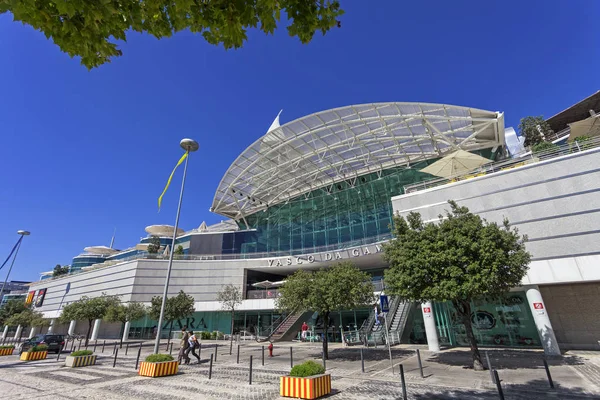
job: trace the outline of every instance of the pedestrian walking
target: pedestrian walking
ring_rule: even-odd
[[[301,339],[303,342],[306,341],[307,337],[307,335],[309,328],[308,324],[305,322],[303,322],[301,329]]]
[[[189,330],[191,331],[188,331],[189,337],[188,341],[189,345],[188,349],[186,351],[187,361],[186,359],[186,364],[189,364],[190,360],[189,353],[191,352],[193,356],[197,359],[197,363],[200,364],[200,358],[196,353],[195,351],[200,345],[193,331]]]
[[[178,355],[178,362],[180,365],[183,359],[187,365],[190,361],[189,357],[186,353],[186,351],[189,347],[189,335],[187,331],[187,326],[184,326],[181,331],[182,333],[182,337],[180,343],[180,347]]]

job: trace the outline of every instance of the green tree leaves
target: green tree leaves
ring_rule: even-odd
[[[405,218],[398,216],[394,218],[394,239],[384,246],[384,258],[391,267],[384,272],[387,291],[406,300],[419,302],[432,301],[442,302],[452,301],[465,325],[473,350],[475,367],[479,368],[481,364],[470,322],[470,301],[475,298],[486,296],[494,297],[508,292],[511,288],[519,286],[528,269],[531,256],[525,249],[526,236],[519,236],[517,229],[511,229],[506,219],[501,227],[495,223],[490,223],[478,216],[469,212],[468,208],[459,206],[454,201],[449,201],[452,210],[440,218],[439,223],[423,223],[419,214],[411,213]]]
[[[280,290],[280,297],[276,299],[276,307],[287,312],[308,311],[317,311],[327,322],[332,311],[351,310],[369,306],[374,300],[374,287],[369,275],[348,262],[342,262],[328,268],[324,268],[315,272],[310,272],[303,270],[299,270],[286,279],[285,283]],[[323,341],[323,349],[327,358],[327,340]]]
[[[529,116],[521,119],[518,128],[520,135],[525,138],[524,145],[525,147],[534,146],[545,141],[545,137],[554,133],[550,126],[542,116]]]
[[[119,40],[126,41],[127,32],[131,30],[150,34],[157,38],[168,37],[179,31],[187,29],[195,33],[200,33],[210,44],[221,45],[226,49],[241,47],[247,39],[247,29],[258,28],[266,34],[272,34],[280,21],[282,10],[290,21],[287,28],[289,35],[298,37],[302,43],[309,43],[317,30],[325,34],[334,26],[340,26],[338,19],[343,13],[338,0],[170,0],[99,0],[95,1],[81,0],[0,0],[0,13],[11,12],[15,21],[20,21],[42,32],[71,57],[79,56],[83,65],[90,69],[101,65],[122,54],[115,42]]]
[[[40,327],[49,325],[49,321],[43,318],[43,314],[39,312],[30,309],[26,309],[18,313],[14,314],[5,320],[5,324],[11,326],[16,326],[20,325],[23,327]]]
[[[83,320],[88,322],[88,328],[86,336],[86,345],[87,343],[91,332],[92,324],[96,319],[103,319],[106,315],[109,309],[119,304],[119,298],[116,296],[110,296],[103,294],[103,296],[91,298],[83,295],[80,300],[76,301],[65,306],[59,319],[63,324],[72,320],[79,321]]]
[[[0,326],[3,326],[7,324],[7,320],[12,316],[20,313],[31,308],[22,300],[18,300],[14,299],[8,301],[0,310]]]
[[[52,276],[55,277],[56,277],[68,274],[70,269],[69,266],[62,266],[59,264],[58,264],[54,267]]]
[[[195,302],[193,297],[188,295],[182,290],[176,296],[167,298],[164,317],[165,321],[171,322],[191,316],[195,312],[194,303]],[[154,296],[151,301],[151,305],[149,315],[152,319],[158,320],[160,316],[160,312],[162,301],[162,296]]]
[[[116,304],[113,304],[108,308],[106,313],[104,319],[109,322],[119,322],[124,323],[128,321],[134,321],[142,318],[146,315],[147,311],[145,306],[141,303],[133,302],[125,304],[120,303]]]
[[[149,254],[157,254],[161,246],[159,237],[153,235],[150,239],[147,250]]]

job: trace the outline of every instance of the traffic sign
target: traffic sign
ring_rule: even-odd
[[[382,312],[386,312],[385,313],[389,312],[389,305],[388,296],[386,295],[380,295],[380,304]]]
[[[543,303],[539,302],[535,302],[534,304],[533,302],[534,309],[539,310],[545,309],[544,308]]]
[[[429,307],[423,307],[423,312],[427,314],[431,313],[431,308]]]

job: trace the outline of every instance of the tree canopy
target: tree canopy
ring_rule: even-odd
[[[49,320],[43,318],[43,313],[35,311],[29,308],[28,308],[18,313],[14,314],[5,320],[5,324],[11,326],[16,326],[20,325],[23,327],[40,327],[49,325]]]
[[[310,311],[318,312],[323,319],[325,331],[325,339],[323,343],[323,350],[327,359],[328,355],[327,335],[329,316],[332,311],[350,310],[367,307],[375,301],[374,294],[374,287],[370,276],[356,267],[351,262],[342,262],[333,266],[313,272],[303,270],[299,270],[287,278],[280,290],[280,296],[276,300],[277,308],[287,312]]]
[[[195,300],[192,296],[188,295],[182,290],[175,296],[167,298],[165,309],[164,320],[167,322],[173,323],[173,321],[178,320],[192,316],[195,311],[194,304]],[[154,296],[151,301],[151,308],[150,306],[149,314],[152,319],[158,320],[160,316],[160,312],[162,301],[162,296]]]
[[[79,321],[83,320],[88,322],[88,328],[86,336],[86,345],[88,342],[93,322],[97,319],[104,319],[109,309],[119,303],[119,298],[115,296],[109,296],[104,294],[101,296],[91,298],[87,296],[84,296],[79,300],[64,306],[59,320],[64,323],[68,322],[72,320]]]
[[[221,45],[226,49],[241,47],[247,39],[248,29],[257,28],[267,34],[273,34],[284,12],[290,22],[287,27],[288,35],[298,37],[302,43],[310,42],[316,31],[326,33],[333,27],[341,25],[338,19],[343,13],[338,0],[169,0],[104,0],[100,1],[78,0],[39,0],[33,1],[11,0],[0,0],[0,14],[10,12],[14,19],[41,31],[61,49],[72,57],[79,56],[83,65],[90,69],[111,61],[115,57],[123,55],[116,42],[126,40],[129,31],[146,33],[158,39],[170,36],[184,29],[199,34],[210,44]]]
[[[58,264],[54,267],[52,276],[55,277],[65,275],[69,273],[70,266],[62,266],[59,264]]]
[[[158,253],[159,250],[161,245],[159,237],[153,235],[150,239],[147,250],[149,254],[154,254]]]
[[[533,146],[546,140],[545,138],[554,133],[549,124],[545,120],[543,116],[529,116],[521,119],[518,128],[520,135],[525,138],[524,143],[525,147]]]
[[[135,302],[131,302],[123,305],[122,303],[113,304],[108,308],[106,313],[104,319],[109,322],[119,322],[124,323],[128,321],[134,321],[143,318],[147,312],[145,304]]]
[[[3,326],[7,324],[7,320],[12,316],[20,313],[30,308],[30,305],[28,305],[22,300],[14,299],[8,301],[4,306],[0,308],[0,326]]]
[[[222,309],[231,313],[230,352],[231,355],[232,343],[233,343],[234,323],[235,311],[240,304],[241,304],[243,299],[241,291],[238,287],[231,284],[226,284],[217,294],[217,299],[221,304]]]
[[[406,218],[399,216],[394,217],[394,239],[384,245],[384,259],[390,264],[385,273],[386,291],[405,300],[420,302],[432,301],[437,302],[451,301],[465,327],[472,351],[474,368],[479,369],[483,368],[471,324],[471,300],[484,296],[491,297],[499,296],[520,285],[527,271],[531,256],[525,249],[526,236],[520,236],[516,228],[511,229],[508,220],[504,220],[503,225],[488,222],[455,202],[449,201],[451,211],[447,212],[445,217],[441,216],[439,223],[423,223],[419,213],[410,213]]]

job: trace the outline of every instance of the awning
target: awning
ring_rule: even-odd
[[[570,130],[569,141],[573,141],[575,138],[585,136],[600,136],[600,114],[599,114],[592,117],[579,121],[569,124]]]
[[[463,150],[459,150],[437,161],[423,169],[420,171],[433,175],[446,178],[454,177],[458,175],[472,171],[485,164],[493,162],[493,161],[477,155]]]

